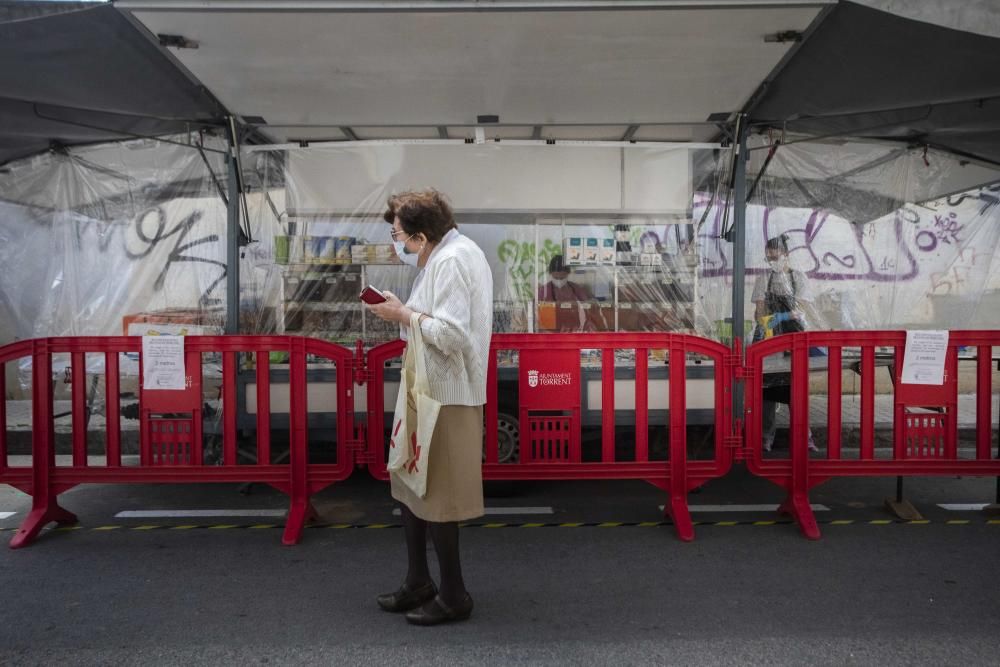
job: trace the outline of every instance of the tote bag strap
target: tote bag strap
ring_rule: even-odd
[[[408,345],[412,345],[412,352],[414,356],[415,368],[415,389],[417,393],[429,395],[429,383],[426,369],[425,350],[425,346],[419,320],[421,313],[414,312],[411,316]]]

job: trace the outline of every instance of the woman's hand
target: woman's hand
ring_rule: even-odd
[[[408,325],[413,311],[405,305],[392,293],[388,291],[382,291],[386,297],[386,301],[378,304],[370,305],[366,304],[366,308],[373,314],[381,319]]]

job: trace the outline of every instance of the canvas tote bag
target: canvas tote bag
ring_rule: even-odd
[[[419,322],[420,313],[414,313],[411,318],[408,339],[408,350],[401,376],[393,423],[387,468],[420,498],[425,498],[427,487],[427,465],[432,438],[442,403],[430,397],[423,338]]]

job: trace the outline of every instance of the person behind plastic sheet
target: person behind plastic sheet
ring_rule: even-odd
[[[407,576],[398,591],[377,596],[377,604],[388,612],[405,612],[409,623],[428,625],[467,619],[474,604],[465,586],[460,565],[458,522],[484,515],[481,462],[487,366],[492,329],[492,272],[483,251],[471,240],[460,234],[445,196],[434,190],[396,194],[388,199],[384,219],[392,225],[391,236],[401,261],[420,269],[406,304],[388,291],[386,302],[368,307],[377,317],[400,324],[404,339],[413,313],[419,313],[419,325],[426,344],[426,361],[431,397],[443,403],[434,432],[428,463],[426,495],[421,499],[391,473],[391,494],[401,505],[408,557]],[[440,590],[436,587],[428,570],[426,540],[429,531],[440,564]]]
[[[754,342],[776,335],[805,331],[805,317],[802,311],[812,299],[808,281],[804,273],[791,267],[789,263],[787,237],[782,235],[768,240],[765,247],[765,256],[770,269],[757,277],[751,299],[755,305],[755,319],[757,323],[754,332]],[[764,450],[771,451],[776,433],[776,416],[777,402],[764,398],[762,417]],[[810,450],[817,450],[810,428],[808,443]]]
[[[569,280],[571,267],[564,263],[563,255],[553,255],[548,266],[549,280],[538,288],[538,302],[555,303],[554,316],[545,317],[543,312],[539,314],[540,329],[567,332],[592,331],[602,328],[599,323],[600,313],[590,289],[585,285]],[[584,304],[592,305],[592,308],[583,308]],[[573,307],[562,307],[571,303]]]

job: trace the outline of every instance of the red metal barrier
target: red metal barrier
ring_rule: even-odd
[[[693,540],[694,532],[687,504],[687,492],[727,472],[732,462],[730,428],[732,359],[730,349],[719,343],[687,335],[640,333],[607,334],[501,334],[493,335],[488,373],[483,474],[485,480],[550,479],[643,479],[668,492],[665,508],[682,540]],[[702,355],[714,362],[714,458],[710,460],[687,460],[686,359],[688,352]],[[369,468],[374,477],[387,480],[385,445],[385,361],[402,356],[405,343],[397,341],[371,349],[367,355]],[[582,349],[601,349],[601,376],[602,408],[600,461],[583,462],[580,443],[581,375],[580,356]],[[648,379],[648,351],[668,350],[669,363],[669,455],[666,461],[650,460],[648,437],[649,412]],[[501,350],[518,352],[518,410],[520,429],[520,455],[518,461],[500,462],[498,440],[500,403],[497,358]],[[635,454],[633,460],[615,460],[615,350],[632,350],[635,354]],[[537,376],[552,372],[554,382],[532,398],[525,389],[532,381],[530,370]]]
[[[185,338],[186,367],[189,389],[173,392],[140,388],[140,465],[123,467],[121,454],[119,354],[141,353],[141,337],[84,337],[35,339],[0,347],[0,365],[27,357],[32,359],[32,467],[7,467],[5,410],[0,407],[0,480],[32,495],[32,509],[10,543],[13,548],[28,545],[48,522],[75,523],[77,518],[58,504],[57,495],[77,485],[91,483],[259,482],[271,485],[290,496],[290,508],[283,537],[284,544],[298,543],[305,522],[315,514],[309,496],[350,475],[356,462],[350,452],[353,436],[353,351],[325,341],[289,336],[190,336]],[[312,464],[308,459],[307,355],[328,359],[336,365],[336,464]],[[105,466],[92,466],[88,464],[85,419],[85,362],[87,353],[104,355],[107,413]],[[202,422],[202,354],[222,354],[222,460],[216,465],[204,465]],[[289,463],[271,464],[270,353],[277,351],[290,354]],[[237,353],[252,354],[256,362],[257,433],[256,462],[239,464],[237,421]],[[70,354],[71,364],[72,432],[72,465],[56,467],[52,367],[52,354]]]
[[[862,331],[858,332],[806,332],[779,336],[748,347],[746,358],[746,376],[749,381],[746,397],[746,454],[750,471],[786,489],[789,495],[778,511],[792,515],[805,535],[813,540],[821,537],[808,498],[808,490],[834,477],[877,476],[936,476],[941,475],[1000,476],[1000,451],[995,458],[992,451],[994,416],[991,412],[992,347],[1000,344],[1000,331],[951,331],[945,366],[945,382],[942,386],[910,385],[900,383],[906,337],[905,331]],[[762,413],[766,372],[779,373],[782,359],[789,363],[790,389],[790,457],[786,459],[765,458],[762,449]],[[975,353],[961,360],[976,363],[976,413],[975,452],[972,458],[960,458],[957,445],[958,369],[960,347]],[[810,363],[828,374],[827,447],[825,458],[809,454],[809,383]],[[894,382],[893,415],[893,447],[889,456],[877,457],[875,445],[875,375],[878,361],[889,368]],[[847,366],[860,373],[860,438],[857,452],[845,452],[842,434],[841,372]],[[825,348],[828,356],[810,356],[810,349]],[[861,351],[857,360],[846,358],[845,349]],[[777,355],[777,363],[767,363]],[[923,409],[917,414],[911,408]]]

